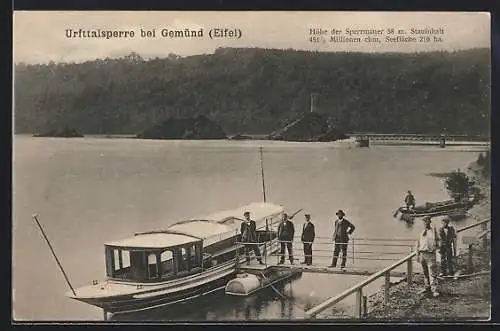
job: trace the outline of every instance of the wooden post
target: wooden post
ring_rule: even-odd
[[[473,245],[471,244],[469,244],[468,247],[468,265],[469,273],[472,273],[474,268],[473,263],[472,249]]]
[[[488,241],[487,238],[487,233],[485,232],[487,229],[487,222],[483,222],[485,223],[482,223],[483,236],[482,247],[484,252],[488,251],[487,250]]]
[[[365,317],[366,316],[368,311],[367,308],[367,296],[365,296],[367,295],[363,296],[363,317]]]
[[[352,261],[353,265],[355,263],[354,260],[354,237],[352,240]]]
[[[263,253],[264,255],[264,259],[266,267],[267,267],[267,243],[269,243],[271,242],[270,238],[270,234],[269,229],[268,219],[266,217],[266,240],[265,240]]]
[[[356,293],[356,298],[355,317],[357,318],[361,318],[362,314],[362,301],[363,297],[362,288],[359,288],[358,292],[357,290]]]
[[[385,273],[384,294],[384,305],[387,306],[389,301],[390,282],[390,271],[389,271]]]
[[[407,290],[409,291],[411,287],[412,279],[412,266],[413,268],[412,262],[413,262],[411,258],[407,261]]]
[[[483,236],[483,243],[482,241],[483,251],[486,252],[487,250],[488,242],[487,233],[484,233]]]
[[[108,320],[108,315],[106,310],[104,308],[103,311],[103,320],[106,321]]]
[[[239,270],[239,263],[240,257],[239,255],[240,245],[237,241],[236,246],[236,254],[235,269],[238,273]]]

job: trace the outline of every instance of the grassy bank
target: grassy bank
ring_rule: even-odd
[[[420,274],[415,275],[413,283],[409,286],[405,280],[391,287],[389,304],[385,307],[383,291],[377,292],[368,298],[368,312],[364,319],[373,320],[422,321],[427,320],[455,321],[462,320],[486,320],[490,319],[491,305],[491,252],[489,242],[478,242],[472,246],[472,257],[473,265],[471,270],[469,263],[469,251],[458,252],[457,261],[457,269],[464,275],[486,272],[475,276],[452,279],[442,279],[439,283],[440,296],[436,298],[428,297],[420,293],[424,287],[424,280],[420,268],[414,271]],[[469,210],[470,217],[479,220],[491,217],[491,185],[489,173],[483,173],[484,165],[474,162],[467,170],[467,175],[475,181],[483,196],[480,202]],[[474,235],[480,231],[480,228],[468,229],[468,235]]]

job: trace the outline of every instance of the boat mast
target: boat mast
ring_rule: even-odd
[[[260,159],[261,173],[262,183],[263,199],[265,203],[266,201],[266,197],[265,180],[264,176],[263,159],[263,148],[261,147],[259,148],[260,154]]]
[[[261,147],[259,148],[260,160],[261,171],[262,185],[263,197],[264,203],[267,202],[266,199],[265,178],[264,176],[263,159],[263,148]],[[269,225],[268,220],[266,217],[265,222],[266,226],[265,227],[267,235],[268,237],[269,235]],[[264,245],[264,257],[265,263],[267,266],[267,252],[266,245]]]

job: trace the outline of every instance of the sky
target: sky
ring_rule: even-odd
[[[146,58],[167,56],[172,53],[182,56],[213,53],[218,47],[257,47],[321,51],[392,52],[414,52],[444,50],[449,51],[481,47],[490,47],[490,13],[468,12],[273,12],[197,12],[175,11],[163,12],[151,11],[129,12],[80,11],[68,12],[40,11],[15,11],[13,21],[13,50],[15,63],[79,62],[108,57],[119,57],[135,52]],[[66,29],[80,30],[134,30],[135,38],[66,38]],[[379,35],[380,42],[367,42],[366,35],[356,36],[361,38],[361,42],[338,42],[347,36],[347,29],[354,30],[382,29],[384,33]],[[162,29],[175,30],[185,28],[196,30],[203,29],[203,38],[166,38],[161,36]],[[208,32],[215,28],[239,29],[242,38],[210,38]],[[419,29],[432,28],[437,32],[441,27],[444,34],[432,34],[410,35],[411,28]],[[311,42],[310,28],[328,31],[320,42]],[[406,32],[400,38],[415,37],[414,41],[386,41],[386,36],[396,36],[399,28]],[[141,38],[141,30],[155,30],[156,38]],[[337,41],[331,42],[332,29],[338,30]],[[388,35],[388,29],[394,29],[396,34]],[[435,41],[434,36],[441,40]]]

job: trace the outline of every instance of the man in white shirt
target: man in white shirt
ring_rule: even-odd
[[[432,292],[433,297],[439,296],[439,293],[437,289],[437,275],[436,252],[439,246],[439,235],[435,227],[431,226],[431,217],[426,217],[423,219],[425,226],[424,230],[421,232],[417,241],[416,249],[417,255],[417,262],[420,262],[422,266],[424,275],[425,287],[424,293]]]

